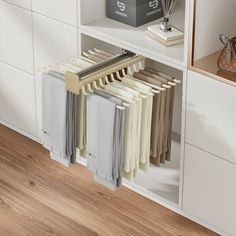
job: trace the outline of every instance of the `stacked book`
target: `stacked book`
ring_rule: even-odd
[[[170,46],[171,46],[184,43],[184,33],[174,27],[172,27],[172,30],[167,32],[163,32],[160,28],[160,24],[156,24],[158,25],[153,25],[148,27],[146,31],[146,34],[153,39],[167,47]]]

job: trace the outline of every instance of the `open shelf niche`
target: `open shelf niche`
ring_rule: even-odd
[[[96,38],[107,42],[121,48],[128,48],[135,53],[140,54],[147,57],[178,69],[183,69],[185,62],[185,45],[183,44],[178,45],[170,47],[166,47],[157,42],[146,35],[145,31],[148,25],[152,25],[158,23],[160,21],[155,21],[137,28],[133,27],[127,25],[107,18],[106,15],[106,0],[96,0],[96,7],[94,7],[94,0],[79,0],[79,8],[81,12],[79,20],[79,26],[80,32]],[[180,0],[176,7],[171,19],[172,24],[176,27],[183,31],[184,31],[185,27],[185,0]]]
[[[183,140],[183,135],[181,123],[182,119],[182,114],[183,102],[182,98],[183,96],[183,71],[177,69],[157,62],[151,59],[146,59],[146,66],[154,68],[159,70],[165,73],[173,76],[177,79],[181,80],[182,83],[176,87],[175,99],[174,108],[174,116],[172,130],[172,140],[171,161],[160,167],[153,166],[152,164],[147,172],[145,172],[140,170],[138,176],[135,180],[131,182],[124,179],[124,186],[125,186],[137,192],[146,197],[159,203],[165,203],[178,209],[180,203],[181,195],[181,171]],[[115,46],[107,43],[96,38],[88,36],[88,35],[81,33],[80,37],[81,41],[80,49],[81,53],[82,53],[94,48],[102,49],[115,54],[120,52],[121,48]],[[78,162],[86,164],[86,160],[82,159]],[[129,50],[131,48],[123,48]]]
[[[235,12],[236,6],[236,1],[234,0],[220,1],[222,0],[193,0],[192,9],[193,30],[192,35],[191,42],[192,48],[190,69],[226,83],[236,86],[236,76],[231,74],[222,72],[218,70],[217,62],[224,45],[220,42],[219,37],[221,33],[225,34],[229,38],[236,36],[236,26],[235,28],[236,16]],[[214,11],[211,10],[214,4]]]

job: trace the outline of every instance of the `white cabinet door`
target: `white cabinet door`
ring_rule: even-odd
[[[0,0],[0,60],[5,63],[6,63],[31,74],[34,74],[33,51],[33,42],[32,37],[33,39],[32,26],[32,17],[31,12]]]
[[[188,75],[187,98],[186,128],[186,142],[193,145],[233,163],[236,163],[236,88],[213,79],[211,79],[193,72],[189,71]]]
[[[185,157],[184,176],[183,209],[185,212],[189,213],[202,220],[231,235],[236,235],[236,226],[235,222],[236,216],[236,166],[232,164],[200,150],[187,144],[185,146]]]
[[[36,115],[35,96],[35,92],[34,77],[26,73],[20,71],[10,66],[0,63],[0,120],[1,120],[14,126],[18,129],[26,133],[36,137]]]
[[[35,66],[35,72],[56,63],[60,62],[77,54],[77,28],[73,27],[51,19],[40,15],[33,12],[34,37],[34,44]]]
[[[71,25],[75,27],[77,27],[77,0],[69,0],[71,1],[65,0],[59,0],[61,1],[55,0],[32,0],[32,7],[33,11],[44,15],[57,20]]]

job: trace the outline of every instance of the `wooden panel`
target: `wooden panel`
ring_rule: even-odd
[[[47,235],[106,235],[153,236],[174,235],[198,236],[217,235],[200,226],[156,204],[125,188],[123,188],[116,192],[112,192],[99,185],[94,182],[86,168],[77,165],[69,169],[63,167],[49,159],[48,152],[44,150],[41,146],[30,140],[0,125],[0,231],[2,235],[18,235],[18,232],[25,236],[32,235],[36,236]]]
[[[236,227],[235,223],[236,215],[236,190],[235,186],[236,172],[236,166],[229,163],[189,145],[186,145],[185,151],[184,184],[183,205],[184,211],[185,211],[221,229],[231,235],[236,235]]]
[[[186,142],[191,144],[226,160],[236,164],[236,147],[235,143],[236,137],[236,128],[235,124],[236,118],[236,92],[235,87],[228,85],[193,72],[189,71],[188,73],[187,102],[186,125]]]

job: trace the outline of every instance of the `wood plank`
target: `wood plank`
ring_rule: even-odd
[[[217,235],[185,218],[180,216],[161,206],[123,187],[115,193],[94,182],[92,176],[86,168],[79,165],[74,166],[68,169],[63,167],[50,159],[49,154],[42,146],[16,133],[1,125],[0,127],[0,235],[93,235],[133,235],[137,236],[148,235],[185,235],[189,236],[194,235]]]

